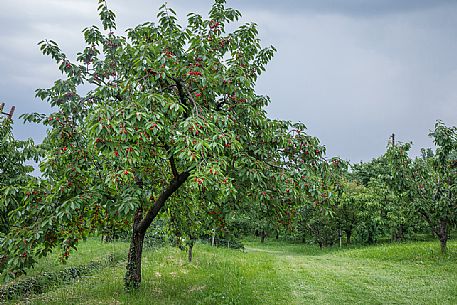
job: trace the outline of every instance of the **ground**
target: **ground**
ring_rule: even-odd
[[[400,304],[457,304],[457,242],[450,242],[448,256],[439,255],[439,245],[435,242],[422,242],[399,244],[390,244],[366,247],[336,248],[320,250],[315,246],[277,242],[260,243],[251,241],[246,243],[245,251],[215,248],[199,243],[194,250],[194,262],[188,264],[185,253],[175,248],[167,247],[146,251],[143,264],[143,280],[141,288],[136,293],[126,293],[123,289],[124,261],[95,273],[61,285],[41,295],[32,295],[25,299],[12,301],[11,304],[206,304]],[[88,245],[82,245],[79,252],[83,253],[101,246],[91,240]],[[117,245],[114,251],[118,251],[126,245]]]

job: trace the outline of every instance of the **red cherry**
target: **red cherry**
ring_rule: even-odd
[[[201,72],[197,71],[188,71],[190,72],[187,74],[191,75],[196,76],[200,76],[203,74]]]

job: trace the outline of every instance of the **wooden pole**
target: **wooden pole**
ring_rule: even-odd
[[[11,121],[15,110],[15,106],[11,106],[13,107],[11,108],[9,113],[8,116]]]
[[[212,235],[211,244],[214,248],[215,244],[215,229],[212,229]]]
[[[15,106],[12,106],[9,112],[10,113],[3,112],[3,111],[5,104],[6,103],[1,103],[0,106],[0,114],[6,115],[10,120],[12,120],[15,109]]]

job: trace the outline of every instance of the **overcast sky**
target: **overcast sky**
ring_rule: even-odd
[[[415,154],[422,147],[429,147],[433,145],[427,135],[439,118],[449,125],[457,125],[457,1],[453,0],[269,0],[228,0],[228,5],[241,10],[244,22],[257,22],[263,45],[273,45],[279,50],[256,86],[259,93],[271,96],[272,103],[268,108],[269,117],[304,122],[307,126],[310,134],[317,136],[326,147],[328,156],[339,156],[353,162],[366,161],[383,154],[388,138],[393,132],[400,141],[413,141]],[[51,59],[41,55],[36,43],[45,38],[56,40],[67,55],[72,58],[84,46],[81,31],[85,27],[98,23],[97,0],[0,0],[0,101],[17,107],[16,117],[25,112],[49,112],[49,106],[33,97],[35,89],[49,87],[61,75]],[[154,21],[158,8],[164,1],[150,0],[107,0],[117,15],[119,31],[146,21]],[[212,4],[210,0],[176,0],[168,2],[183,20],[188,12],[206,13]],[[39,143],[45,134],[44,128],[36,125],[24,125],[16,118],[15,133],[18,138],[34,137]]]

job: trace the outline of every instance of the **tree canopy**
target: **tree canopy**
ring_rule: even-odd
[[[166,5],[161,6],[155,22],[147,22],[126,31],[126,36],[116,34],[115,14],[109,10],[105,1],[101,0],[98,10],[103,28],[92,26],[82,31],[87,45],[77,56],[77,62],[71,62],[54,41],[46,40],[39,43],[41,51],[55,60],[64,77],[56,81],[50,89],[37,89],[37,95],[57,110],[49,116],[37,113],[24,116],[26,120],[43,123],[50,128],[42,146],[46,152],[40,166],[44,181],[37,186],[37,196],[26,198],[18,210],[27,217],[15,219],[16,236],[29,236],[30,250],[25,258],[18,261],[12,259],[18,252],[14,247],[3,247],[10,259],[5,266],[16,276],[34,262],[34,256],[46,255],[55,245],[61,245],[63,257],[67,257],[80,239],[107,226],[132,226],[132,238],[125,281],[127,288],[137,287],[141,280],[141,253],[145,232],[168,201],[174,217],[186,219],[191,211],[230,211],[251,199],[253,204],[272,197],[267,207],[277,216],[283,215],[289,204],[303,202],[302,192],[315,192],[306,181],[309,172],[317,169],[324,150],[317,139],[307,135],[303,124],[269,119],[264,108],[269,102],[269,98],[255,93],[255,82],[276,50],[272,47],[262,48],[257,37],[258,32],[255,23],[244,24],[229,32],[225,30],[229,23],[238,21],[241,12],[226,7],[223,0],[216,0],[206,18],[194,13],[189,14],[186,27],[181,26],[174,11]],[[224,220],[219,218],[220,226],[224,227]]]

